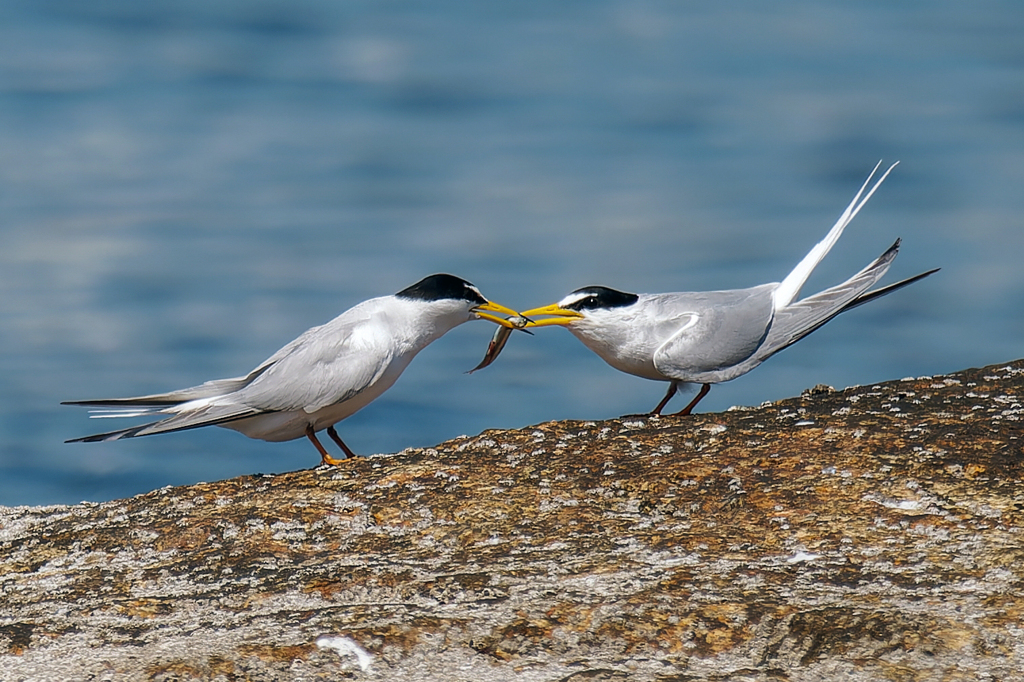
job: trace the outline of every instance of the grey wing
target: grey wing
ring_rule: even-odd
[[[719,373],[750,358],[762,344],[771,325],[774,313],[772,294],[777,284],[773,283],[748,289],[711,292],[700,294],[687,294],[688,304],[697,317],[665,341],[654,354],[654,366],[664,375],[682,381],[717,382]]]
[[[259,414],[260,410],[241,405],[207,405],[200,408],[179,414],[160,421],[74,439],[65,441],[69,443],[109,441],[191,429],[234,421]],[[140,416],[140,414],[115,414],[106,416]]]
[[[108,408],[109,416],[130,416],[156,412],[166,407],[176,405],[193,400],[222,396],[237,391],[252,382],[266,367],[262,366],[245,377],[241,377],[208,381],[201,385],[165,393],[126,398],[72,401],[65,401],[60,404],[88,407]]]
[[[245,377],[209,381],[199,386],[164,393],[128,398],[75,401],[66,401],[61,404],[98,408],[91,411],[90,418],[126,418],[151,416],[174,413],[173,408],[187,402],[217,398],[235,392],[252,382],[266,367],[261,366]],[[95,434],[65,441],[71,443],[109,441],[214,425],[258,414],[259,410],[243,405],[227,404],[217,405],[209,402],[200,407],[159,421],[103,433]]]
[[[261,374],[236,394],[239,402],[262,411],[303,411],[310,413],[353,397],[381,378],[394,357],[386,332],[372,325],[359,324],[363,321],[338,318],[328,324],[310,329],[278,352],[257,369]]]
[[[160,394],[118,399],[75,401],[67,401],[62,404],[101,408],[92,411],[91,418],[108,418],[153,416],[161,414],[174,414],[171,417],[155,422],[73,439],[65,442],[91,442],[108,441],[196,428],[228,422],[260,414],[260,410],[247,405],[234,403],[224,397],[234,393],[252,382],[270,366],[265,363],[245,377],[209,381],[199,386]],[[196,407],[176,414],[173,408],[192,401],[198,401]]]

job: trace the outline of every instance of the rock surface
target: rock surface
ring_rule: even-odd
[[[163,489],[127,500],[46,508],[0,508],[0,680],[332,680],[545,681],[1012,680],[1024,672],[1024,455],[1020,438],[1024,405],[1024,360],[948,376],[905,380],[835,392],[825,388],[759,408],[693,416],[547,423],[517,431],[491,431],[424,449],[358,459],[339,467]]]

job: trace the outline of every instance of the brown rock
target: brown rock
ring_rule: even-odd
[[[634,417],[602,422],[551,422],[517,431],[491,431],[424,449],[358,459],[340,467],[163,489],[127,500],[62,507],[0,509],[0,680],[480,680],[556,681],[1009,680],[1024,671],[1024,455],[1020,438],[1024,405],[1024,360],[948,376],[898,381],[834,392],[818,387],[801,397],[757,408],[688,417]]]

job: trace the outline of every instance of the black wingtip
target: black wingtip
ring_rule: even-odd
[[[64,443],[78,443],[101,442],[125,439],[134,437],[147,428],[158,422],[152,422],[114,431],[90,435],[73,439],[67,440]]]
[[[846,311],[859,306],[905,287],[938,272],[942,268],[935,268],[876,290],[865,293],[853,300],[848,305],[843,307],[842,311]]]
[[[878,261],[882,261],[892,256],[898,252],[902,242],[902,238],[896,238],[895,242],[876,260]]]
[[[76,443],[99,442],[106,440],[106,437],[113,435],[112,433],[106,433],[104,434],[98,434],[77,438],[67,440],[63,443]]]

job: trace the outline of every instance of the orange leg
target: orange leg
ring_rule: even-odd
[[[342,441],[333,425],[327,428],[327,433],[344,452],[347,458],[352,458],[356,457],[355,453]]]
[[[306,425],[305,434],[319,452],[322,459],[322,463],[334,466],[338,465],[344,460],[339,460],[332,457],[329,454],[319,441],[316,436],[311,425]]]
[[[677,386],[675,382],[671,382],[668,390],[665,396],[657,406],[650,414],[653,415],[660,415],[664,408],[677,391]]]
[[[704,398],[710,390],[712,384],[704,383],[694,399],[682,410],[675,414],[680,415],[690,415],[692,410],[700,400]]]

